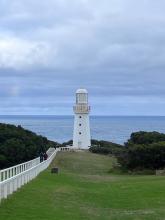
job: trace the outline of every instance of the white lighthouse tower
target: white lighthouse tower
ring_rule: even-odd
[[[73,146],[74,148],[83,149],[88,149],[91,145],[90,127],[89,122],[89,117],[90,107],[88,104],[88,93],[86,89],[78,89],[76,92],[76,103],[74,107],[73,108],[75,114],[74,123],[74,127],[73,142]]]

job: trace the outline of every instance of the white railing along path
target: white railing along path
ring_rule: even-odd
[[[39,164],[40,162],[40,158],[38,158],[40,157],[36,158],[27,162],[13,166],[6,169],[0,170],[0,182],[1,182],[12,177],[21,173]]]
[[[0,170],[0,201],[3,199],[7,198],[7,197],[18,189],[22,186],[27,183],[31,180],[35,178],[37,175],[48,167],[56,155],[58,151],[61,151],[66,150],[66,148],[56,148],[58,149],[53,148],[49,148],[47,152],[48,156],[48,159],[40,163],[40,159],[39,157],[35,159],[18,165],[2,170]],[[70,149],[68,148],[67,148],[68,151]]]

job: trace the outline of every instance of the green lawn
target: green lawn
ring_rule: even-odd
[[[88,219],[95,220],[133,220],[144,220],[142,219],[151,220],[165,219],[165,177],[151,176],[138,176],[116,175],[108,174],[108,171],[111,167],[113,159],[107,156],[102,156],[93,154],[86,152],[67,152],[65,153],[59,153],[52,165],[60,168],[60,174],[51,174],[49,169],[39,175],[36,179],[29,183],[11,196],[6,200],[3,201],[0,207],[0,220],[77,220],[81,219],[88,220]]]

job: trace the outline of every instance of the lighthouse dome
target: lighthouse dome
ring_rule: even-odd
[[[86,89],[84,89],[80,88],[82,89],[77,89],[76,94],[80,94],[81,93],[82,94],[83,93],[87,94],[88,93]]]

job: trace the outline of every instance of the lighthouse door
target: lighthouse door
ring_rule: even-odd
[[[81,148],[82,146],[81,147],[82,143],[83,142],[78,142],[78,148]]]

